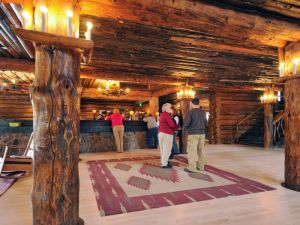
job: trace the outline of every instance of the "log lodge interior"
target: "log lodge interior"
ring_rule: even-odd
[[[248,0],[69,0],[0,0],[0,160],[8,146],[8,155],[23,155],[33,132],[33,166],[26,176],[14,180],[14,184],[0,197],[0,225],[65,225],[94,224],[112,225],[157,224],[165,225],[230,224],[294,225],[299,223],[300,215],[300,88],[300,0]],[[186,201],[176,202],[170,197],[162,197],[169,207],[153,206],[144,199],[145,210],[131,210],[129,206],[121,205],[121,212],[105,211],[97,201],[109,193],[98,193],[91,172],[91,160],[109,161],[153,157],[160,157],[159,149],[149,149],[146,144],[147,126],[142,120],[149,112],[158,119],[163,104],[169,102],[185,118],[190,108],[191,94],[200,99],[200,106],[208,118],[205,151],[209,171],[215,167],[246,179],[271,187],[269,191],[254,191],[254,187],[246,194],[229,193],[225,188],[218,192],[200,191],[212,199],[208,201],[196,200],[198,196],[190,197],[185,194]],[[98,120],[99,114],[108,113],[117,107],[125,116],[124,153],[117,153],[109,121]],[[185,161],[187,155],[187,131],[183,128],[181,152],[177,159]],[[0,180],[5,187],[9,173],[2,173]],[[174,197],[178,192],[168,192]],[[99,181],[109,179],[100,176]],[[221,191],[226,196],[219,197]],[[103,216],[103,212],[111,214]]]

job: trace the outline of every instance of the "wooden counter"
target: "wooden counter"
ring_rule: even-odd
[[[111,125],[111,121],[83,120],[80,123],[80,153],[93,152],[98,152],[115,151],[116,148],[112,131]],[[31,120],[0,120],[0,144],[1,148],[6,145],[13,146],[18,146],[21,152],[25,147],[30,135],[33,130],[33,124]],[[124,137],[124,150],[141,149],[146,148],[146,135],[147,127],[145,122],[139,121],[124,121],[125,132]],[[22,126],[20,127],[9,127],[8,124],[10,122],[21,122]]]

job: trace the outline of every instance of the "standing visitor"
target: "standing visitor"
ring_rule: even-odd
[[[189,172],[204,171],[205,161],[204,147],[205,141],[205,130],[207,122],[205,112],[200,109],[199,104],[199,98],[194,98],[191,103],[192,110],[188,113],[187,117],[184,122],[184,126],[188,131],[188,141],[187,145],[188,161],[188,167],[183,170]]]
[[[164,168],[172,168],[172,164],[169,164],[168,160],[170,156],[173,143],[173,136],[174,132],[178,127],[175,123],[171,116],[172,111],[171,104],[169,103],[165,103],[162,107],[162,112],[160,116],[159,123],[159,136],[158,134],[161,159],[161,167]]]
[[[180,150],[179,149],[176,141],[178,133],[178,131],[179,130],[175,130],[173,136],[173,144],[170,157],[169,158],[169,159],[173,159],[174,157],[174,155],[180,154]],[[173,116],[173,119],[176,124],[178,127],[178,129],[180,128],[179,123],[180,125],[180,120],[179,115],[178,115],[176,110],[174,108],[172,112]]]
[[[153,115],[149,113],[147,117],[142,120],[147,123],[148,132],[147,133],[147,144],[149,148],[157,148],[158,144],[158,125]]]
[[[123,144],[124,130],[123,121],[125,120],[124,116],[120,114],[118,109],[114,109],[113,112],[113,114],[109,116],[107,116],[105,120],[111,120],[112,124],[113,133],[114,135],[117,148],[117,152],[121,153],[122,151],[123,153]]]

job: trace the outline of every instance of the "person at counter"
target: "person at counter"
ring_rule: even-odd
[[[105,120],[111,120],[112,124],[113,133],[114,135],[117,148],[117,152],[121,153],[122,151],[123,153],[123,145],[124,129],[123,122],[125,119],[123,115],[121,115],[118,109],[114,109],[112,115],[106,117]]]
[[[147,123],[148,132],[147,133],[147,144],[149,148],[157,148],[158,144],[158,125],[156,120],[153,116],[152,114],[148,114],[146,118],[143,119],[143,121]]]
[[[171,116],[172,110],[171,106],[173,106],[169,103],[165,103],[162,107],[162,112],[160,116],[159,125],[159,133],[158,138],[159,136],[159,142],[161,157],[161,167],[164,168],[172,168],[172,164],[169,164],[168,160],[170,156],[173,144],[173,136],[174,132],[178,127],[174,121]]]

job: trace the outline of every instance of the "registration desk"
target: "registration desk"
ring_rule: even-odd
[[[111,121],[82,120],[80,123],[80,153],[97,152],[116,151],[116,147],[111,127]],[[16,146],[15,151],[22,151],[22,148],[25,148],[29,139],[30,135],[33,130],[33,125],[32,121],[28,120],[0,120],[0,141],[1,151],[3,148],[1,147],[7,145],[12,146]],[[146,137],[147,127],[145,122],[139,121],[124,121],[125,132],[124,135],[124,150],[139,149],[146,148]],[[18,127],[9,127],[9,122],[20,122],[22,126]],[[14,152],[17,154],[19,152]]]

